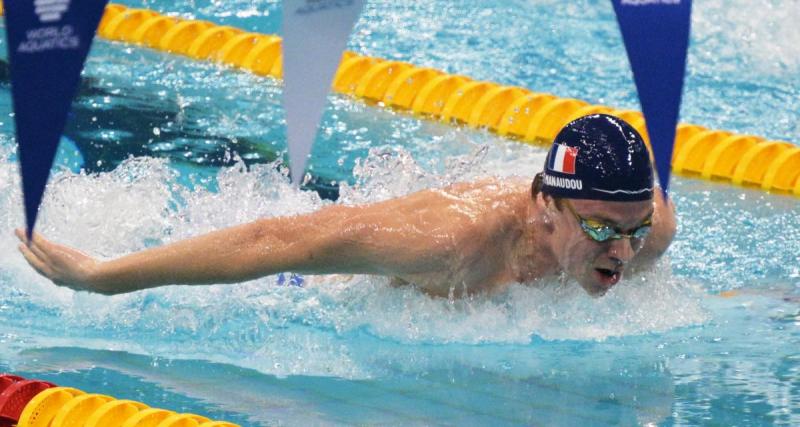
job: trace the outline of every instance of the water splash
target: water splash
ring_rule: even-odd
[[[15,249],[9,232],[0,241],[3,252],[0,297],[0,316],[7,327],[19,331],[39,330],[37,343],[92,346],[174,357],[207,358],[280,375],[298,374],[331,375],[352,378],[368,376],[375,370],[374,361],[366,362],[353,336],[365,336],[366,342],[400,342],[413,346],[423,344],[528,344],[537,337],[548,340],[593,340],[658,331],[703,322],[706,318],[698,300],[699,291],[663,270],[621,284],[601,300],[591,299],[576,284],[553,284],[536,288],[517,285],[495,297],[479,296],[461,300],[429,297],[412,288],[393,288],[386,278],[355,275],[306,276],[303,287],[281,286],[276,275],[232,286],[174,286],[111,297],[69,291],[55,286],[33,273]],[[142,158],[128,160],[113,172],[90,175],[65,171],[56,174],[47,189],[39,230],[49,237],[102,257],[113,257],[258,218],[311,212],[331,202],[321,200],[315,193],[298,191],[289,182],[284,170],[276,165],[237,166],[221,169],[216,177],[218,192],[199,186],[192,189],[175,184],[175,172],[162,160]],[[489,155],[484,147],[469,155],[451,159],[451,173],[441,176],[423,169],[407,152],[375,150],[356,168],[357,184],[343,189],[343,203],[378,201],[419,189],[484,175],[481,165]],[[10,226],[21,220],[15,164],[3,161],[0,176],[9,177],[0,188],[2,223]]]

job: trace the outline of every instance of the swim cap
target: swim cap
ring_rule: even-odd
[[[558,134],[548,154],[544,170],[542,192],[558,198],[588,199],[614,201],[638,201],[649,200],[653,195],[653,173],[649,153],[642,138],[634,128],[624,121],[616,117],[603,114],[595,114],[579,118],[566,125]]]

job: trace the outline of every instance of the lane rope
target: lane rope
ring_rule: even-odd
[[[113,397],[99,394],[88,394],[81,390],[68,387],[61,387],[49,382],[28,379],[8,374],[0,374],[0,425],[15,425],[19,427],[60,427],[78,425],[89,427],[237,427],[239,425],[224,421],[215,421],[200,415],[185,413],[180,414],[168,410],[152,408],[143,403],[130,400],[118,400]]]

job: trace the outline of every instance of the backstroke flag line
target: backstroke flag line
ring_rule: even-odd
[[[4,0],[5,17],[15,123],[22,179],[28,238],[31,236],[57,147],[65,125],[67,116],[80,79],[80,74],[105,6],[108,0]]]
[[[283,49],[284,85],[283,94],[286,117],[291,177],[296,184],[301,183],[306,164],[326,103],[333,77],[341,58],[354,24],[362,8],[363,0],[283,0]]]
[[[655,159],[660,183],[665,196],[668,188],[671,169],[671,160],[679,113],[689,38],[691,7],[691,0],[612,0],[631,66]]]

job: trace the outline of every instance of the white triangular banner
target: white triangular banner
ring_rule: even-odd
[[[301,182],[307,161],[326,103],[332,80],[355,22],[362,8],[363,0],[283,0],[283,64],[284,86],[283,93],[286,115],[290,168],[292,179],[297,185]]]

